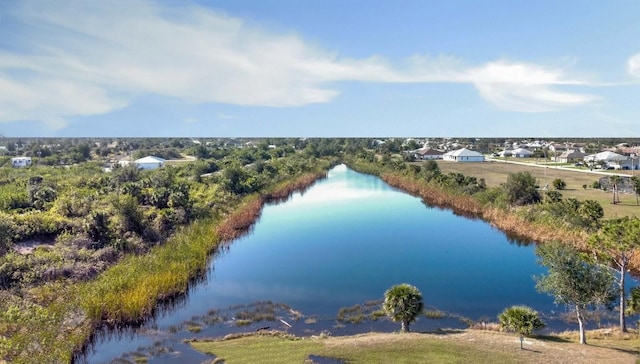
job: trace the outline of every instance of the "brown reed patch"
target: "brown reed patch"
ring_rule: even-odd
[[[325,177],[327,173],[310,173],[301,176],[292,181],[284,183],[273,190],[263,195],[258,196],[246,202],[220,223],[215,230],[221,242],[228,242],[237,239],[250,230],[251,226],[255,223],[260,216],[264,203],[285,200],[293,193],[297,191],[304,191],[316,182],[317,180]]]
[[[452,192],[431,184],[408,177],[400,176],[389,173],[384,173],[380,176],[384,181],[394,187],[401,189],[421,198],[427,203],[443,208],[452,209],[456,214],[469,217],[480,218],[487,222],[496,228],[505,232],[510,236],[522,238],[537,242],[546,242],[554,240],[560,240],[584,249],[588,236],[587,232],[570,229],[560,229],[556,226],[552,226],[532,223],[527,221],[513,210],[506,211],[492,206],[484,206],[471,196]]]

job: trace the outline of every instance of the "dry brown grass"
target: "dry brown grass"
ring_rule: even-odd
[[[598,174],[573,171],[551,167],[539,167],[497,162],[473,163],[461,163],[438,161],[438,165],[443,173],[456,172],[485,179],[486,184],[491,187],[498,186],[505,182],[509,173],[530,172],[539,182],[541,186],[548,184],[551,190],[553,179],[560,178],[567,183],[566,189],[561,192],[564,197],[572,197],[582,200],[591,199],[600,202],[605,212],[605,218],[613,218],[627,216],[640,216],[640,206],[636,206],[636,197],[632,194],[620,194],[620,204],[612,205],[612,193],[591,188],[593,182],[604,176]],[[587,185],[587,189],[583,189],[583,185]]]

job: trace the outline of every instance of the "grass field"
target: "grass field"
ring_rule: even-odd
[[[638,357],[638,346],[640,341],[635,334],[622,338],[608,338],[598,334],[588,333],[589,345],[580,345],[571,337],[558,336],[534,338],[525,338],[524,350],[520,350],[520,343],[517,335],[491,331],[467,330],[453,330],[436,333],[411,333],[407,334],[391,333],[373,333],[351,336],[321,338],[317,337],[297,338],[293,339],[275,336],[254,335],[230,340],[192,342],[191,345],[198,350],[214,355],[227,363],[304,363],[312,355],[343,360],[348,363],[549,363],[635,363]]]
[[[443,173],[456,172],[479,178],[484,178],[488,186],[493,187],[505,182],[509,173],[514,173],[526,171],[531,173],[538,181],[541,187],[548,183],[549,189],[553,189],[553,180],[559,178],[565,181],[567,185],[565,190],[560,191],[564,197],[573,197],[580,200],[591,199],[600,202],[605,212],[605,218],[611,218],[627,216],[640,216],[640,206],[636,206],[636,197],[632,194],[620,194],[620,204],[612,205],[612,193],[591,188],[593,182],[604,176],[600,174],[556,168],[552,166],[546,167],[541,166],[496,162],[472,163],[462,163],[438,161],[438,165]],[[583,189],[583,185],[587,185],[587,189]]]

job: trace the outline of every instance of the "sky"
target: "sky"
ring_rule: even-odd
[[[177,0],[155,1],[125,0],[102,1],[0,0],[0,134],[9,137],[499,137],[639,137],[640,127],[640,0],[492,1],[364,0]]]

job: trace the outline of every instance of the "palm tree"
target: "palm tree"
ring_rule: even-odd
[[[414,321],[422,311],[423,307],[423,300],[420,291],[414,286],[405,283],[394,286],[388,289],[384,295],[385,299],[383,305],[383,309],[392,320],[396,322],[401,322],[401,331],[405,332],[409,331],[409,324]]]
[[[640,194],[640,178],[637,176],[633,176],[630,178],[632,185],[632,186],[636,196],[636,201],[637,205],[640,205],[640,203],[638,199],[638,197]]]
[[[617,175],[613,175],[608,178],[610,182],[613,186],[613,204],[615,204],[619,203],[618,185],[622,180],[623,179],[619,176]]]

